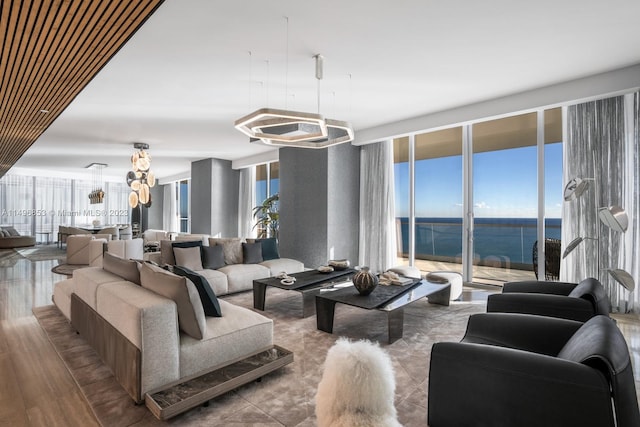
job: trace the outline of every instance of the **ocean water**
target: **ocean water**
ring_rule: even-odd
[[[491,256],[509,260],[513,263],[532,264],[532,250],[534,243],[537,239],[537,220],[533,218],[476,218],[474,226],[474,257],[484,259]],[[416,218],[416,258],[422,258],[441,257],[454,259],[461,256],[462,250],[462,218],[426,218]],[[561,220],[557,218],[545,219],[545,233],[547,238],[561,239]],[[402,253],[408,253],[408,217],[398,218],[402,235]]]

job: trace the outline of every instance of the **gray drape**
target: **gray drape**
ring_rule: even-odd
[[[393,266],[396,255],[394,194],[393,153],[392,141],[384,141],[379,143],[364,145],[361,150],[360,197],[359,262],[360,266],[369,266],[372,272],[382,272]]]
[[[632,158],[628,155],[630,140],[626,132],[625,121],[625,98],[621,96],[567,107],[566,138],[564,146],[564,183],[575,177],[593,179],[589,189],[577,200],[564,202],[562,218],[562,232],[563,250],[570,241],[579,236],[591,238],[582,242],[562,263],[561,280],[576,282],[588,277],[596,277],[601,281],[610,298],[613,311],[627,311],[632,307],[629,293],[608,274],[607,269],[614,268],[626,269],[628,263],[633,264],[634,255],[627,253],[628,241],[633,233],[618,233],[603,225],[597,217],[597,208],[616,205],[628,210],[633,201],[628,198],[638,187],[632,181],[637,180],[638,170],[629,164],[637,161],[637,153]],[[633,222],[638,220],[630,216]]]
[[[179,232],[177,208],[177,203],[176,182],[163,185],[163,230],[170,232]]]

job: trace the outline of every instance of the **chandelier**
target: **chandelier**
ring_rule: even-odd
[[[323,56],[318,54],[313,57],[316,65],[315,76],[318,82],[318,113],[301,112],[268,108],[261,108],[248,115],[236,120],[234,124],[235,128],[249,137],[251,142],[260,141],[267,145],[309,148],[323,148],[351,141],[354,139],[354,132],[352,127],[348,122],[325,118],[320,112],[320,82],[323,77]]]
[[[152,202],[151,199],[150,188],[154,187],[155,183],[155,177],[153,173],[150,169],[151,157],[147,151],[149,149],[149,145],[145,143],[134,143],[134,148],[138,151],[135,151],[131,158],[132,170],[127,173],[126,180],[132,191],[129,195],[129,204],[132,208],[136,208],[139,204],[146,207],[150,207]]]
[[[109,165],[102,163],[92,163],[85,167],[92,170],[92,184],[93,182],[92,190],[89,194],[88,197],[90,201],[90,204],[98,204],[103,203],[103,201],[105,194],[102,187],[103,185],[103,176],[102,172],[103,168],[107,167]]]

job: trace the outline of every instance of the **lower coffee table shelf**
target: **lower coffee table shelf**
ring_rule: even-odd
[[[288,364],[293,362],[293,353],[275,344],[272,348],[210,372],[151,394],[145,394],[145,403],[149,410],[160,420],[166,420],[243,385],[255,380]]]

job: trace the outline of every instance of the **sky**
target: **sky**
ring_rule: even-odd
[[[536,146],[486,152],[473,154],[473,176],[474,216],[480,218],[537,218],[537,157]],[[431,217],[460,218],[462,214],[462,156],[452,156],[441,158],[416,161],[415,179],[416,203],[416,217]],[[562,143],[545,145],[545,217],[550,218],[560,218],[562,201]],[[395,165],[396,217],[408,217],[409,194],[408,173],[408,162]]]

